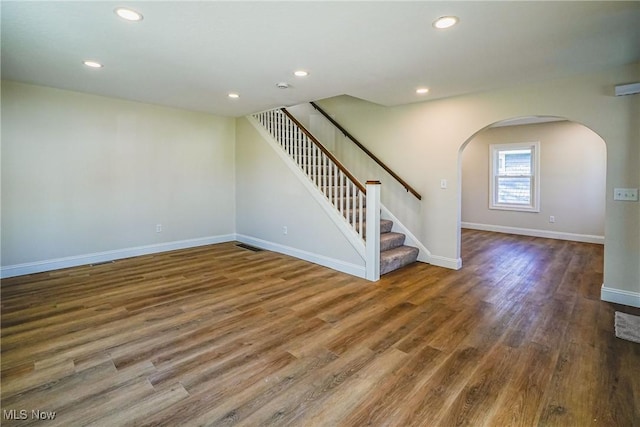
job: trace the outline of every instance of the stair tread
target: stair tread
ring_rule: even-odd
[[[383,233],[387,233],[391,231],[393,226],[393,222],[389,220],[380,219],[380,230],[381,236]],[[363,221],[363,228],[366,232],[366,221]],[[354,225],[357,231],[359,228],[359,223],[357,223]]]
[[[381,258],[390,259],[396,257],[403,256],[404,254],[418,252],[418,249],[414,247],[406,245],[402,245],[402,246],[385,251],[381,252]]]
[[[386,233],[381,233],[381,240],[387,240],[397,238],[400,236],[404,237],[405,235],[401,233],[395,232],[384,232]]]
[[[404,245],[405,235],[401,233],[391,232],[387,232],[385,233],[381,233],[380,238],[380,248],[381,252],[387,251],[400,246]]]

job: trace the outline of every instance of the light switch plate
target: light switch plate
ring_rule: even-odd
[[[638,201],[638,188],[614,188],[614,200],[621,201]]]

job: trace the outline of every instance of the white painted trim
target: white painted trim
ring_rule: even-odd
[[[640,308],[640,292],[635,292],[612,288],[608,287],[603,284],[601,290],[601,300],[603,301],[626,305]]]
[[[253,237],[239,234],[237,234],[236,241],[267,250],[284,254],[310,262],[361,278],[365,278],[366,273],[364,265],[359,265],[332,258],[322,255],[287,246]]]
[[[410,246],[417,247],[419,250],[417,261],[433,264],[431,261],[432,256],[430,252],[406,226],[395,216],[391,213],[392,212],[381,203],[381,218],[393,221],[392,231],[404,234],[406,238],[405,241]]]
[[[335,208],[288,154],[282,148],[272,135],[261,125],[259,121],[252,116],[245,116],[249,121],[268,144],[290,169],[307,190],[314,199],[323,209],[328,216],[340,230],[364,261],[366,257],[365,242],[351,226],[344,217],[337,212]]]
[[[60,258],[14,265],[4,266],[0,268],[0,278],[6,278],[49,271],[98,263],[112,261],[120,259],[169,251],[189,248],[232,241],[235,241],[235,234],[228,234],[226,235],[214,236],[177,241],[134,247],[107,251]]]
[[[522,228],[496,225],[472,223],[466,222],[462,222],[460,227],[464,228],[485,231],[489,231],[503,233],[529,236],[536,237],[547,238],[597,244],[604,244],[605,240],[604,236],[578,234],[545,230]]]
[[[494,210],[505,210],[527,212],[540,212],[540,149],[540,141],[533,141],[531,142],[503,143],[489,145],[490,154],[489,193],[489,209]],[[533,179],[531,185],[532,186],[531,203],[527,206],[508,204],[500,204],[497,200],[497,193],[498,187],[497,183],[498,173],[498,152],[508,150],[519,150],[522,149],[527,149],[531,150],[533,166]]]
[[[443,257],[434,255],[430,255],[428,263],[433,265],[451,269],[458,270],[462,268],[462,258],[456,258],[458,259],[453,258]]]
[[[637,94],[640,93],[640,81],[635,83],[616,85],[615,88],[615,96],[620,96]]]

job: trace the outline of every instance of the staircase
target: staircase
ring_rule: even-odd
[[[393,222],[389,220],[382,219],[380,223],[380,274],[382,275],[401,268],[412,263],[416,262],[418,256],[419,250],[414,247],[404,245],[405,235],[401,233],[392,232]]]
[[[354,232],[361,238],[361,242],[365,240],[366,220],[366,188],[312,135],[284,109],[259,113],[254,116],[305,174],[335,209],[338,214],[344,218]],[[404,245],[405,235],[400,233],[392,232],[393,221],[380,219],[380,276],[416,262],[419,252],[417,248]]]
[[[380,219],[380,276],[399,269],[412,263],[416,262],[419,254],[418,248],[410,246],[404,244],[406,236],[402,233],[392,232],[393,225],[393,221],[385,219]],[[364,225],[366,230],[366,222]]]

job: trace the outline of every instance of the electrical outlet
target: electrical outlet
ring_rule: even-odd
[[[551,215],[553,216],[549,216],[549,222],[551,223],[555,223],[555,216]]]
[[[445,179],[441,179],[440,184],[440,188],[443,189],[447,189],[447,180]]]
[[[614,188],[614,200],[619,201],[638,201],[638,188]]]
[[[286,235],[288,234],[288,228],[287,226],[283,226],[282,231],[283,229],[283,234]]]
[[[158,233],[162,232],[162,224],[156,224],[156,232]]]

